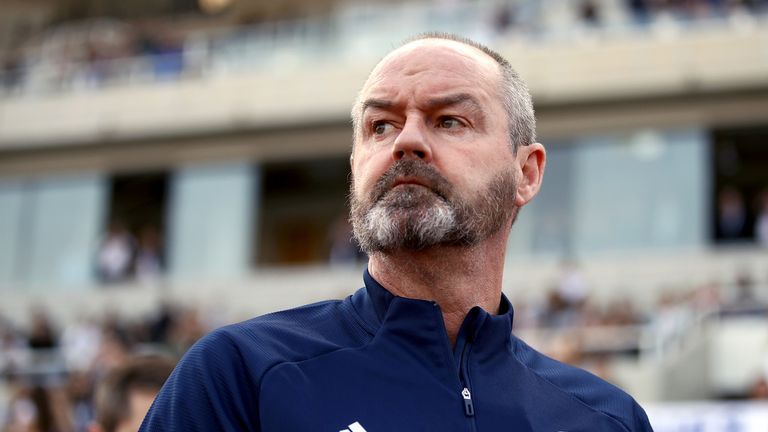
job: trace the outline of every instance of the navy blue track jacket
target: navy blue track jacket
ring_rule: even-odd
[[[143,423],[141,431],[382,432],[411,431],[459,432],[524,431],[549,432],[652,431],[643,409],[625,392],[582,370],[559,363],[535,351],[512,334],[513,310],[503,295],[499,315],[492,315],[477,306],[471,310],[462,325],[454,348],[450,345],[440,308],[436,303],[393,296],[365,271],[365,287],[344,300],[323,302],[267,315],[216,330],[190,348],[160,392]]]

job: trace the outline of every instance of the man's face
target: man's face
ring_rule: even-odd
[[[355,234],[363,248],[369,252],[389,252],[400,249],[418,250],[438,245],[467,246],[482,241],[508,224],[515,213],[515,189],[517,174],[508,136],[507,118],[500,99],[500,74],[497,62],[478,50],[453,41],[429,39],[411,43],[390,54],[376,68],[361,92],[358,123],[352,160],[351,217]]]

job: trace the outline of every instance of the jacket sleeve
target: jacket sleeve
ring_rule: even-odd
[[[253,377],[233,337],[225,328],[217,330],[200,340],[186,353],[160,391],[143,422],[140,431],[145,432],[178,431],[190,432],[201,431],[259,431],[258,404],[258,392],[259,384]]]

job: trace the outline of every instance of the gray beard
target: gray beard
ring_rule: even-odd
[[[354,178],[350,190],[350,217],[354,235],[363,251],[369,254],[380,252],[386,253],[401,250],[421,250],[438,246],[455,246],[466,247],[475,245],[496,233],[511,219],[515,218],[517,210],[514,204],[516,185],[512,170],[504,171],[496,175],[483,190],[471,199],[465,199],[457,194],[454,187],[431,166],[419,160],[401,159],[382,175],[365,201],[358,199],[354,191]],[[403,185],[393,189],[394,180],[403,176],[417,178],[427,186]]]

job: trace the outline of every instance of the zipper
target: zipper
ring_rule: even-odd
[[[461,354],[459,360],[459,376],[462,387],[461,394],[464,404],[464,412],[467,417],[474,417],[474,407],[471,395],[468,373],[468,366],[469,348],[470,344],[465,335],[461,340],[462,344],[461,349]]]
[[[459,395],[463,401],[464,409],[464,413],[469,423],[471,432],[477,432],[477,427],[475,417],[475,410],[471,392],[471,385],[469,381],[468,366],[468,360],[473,340],[473,335],[468,324],[470,319],[476,319],[476,316],[470,310],[471,317],[468,315],[464,320],[457,336],[456,343],[451,353],[457,368],[457,377],[459,380]],[[437,306],[437,303],[433,303]]]
[[[468,418],[474,416],[474,409],[471,397],[471,393],[467,387],[464,387],[461,394],[464,400],[465,413]]]

